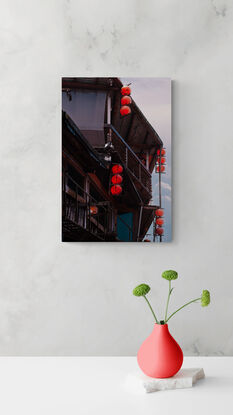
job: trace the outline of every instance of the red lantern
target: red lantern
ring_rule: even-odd
[[[159,227],[160,228],[156,228],[156,231],[157,235],[162,236],[164,232],[164,229]]]
[[[112,173],[114,174],[118,174],[123,172],[123,167],[119,164],[117,164],[113,166],[112,169]]]
[[[165,170],[165,166],[161,165],[162,166],[157,166],[156,168],[156,172],[159,173],[159,171],[164,172]]]
[[[157,218],[156,220],[156,224],[160,226],[162,226],[164,224],[164,220],[161,218]]]
[[[113,184],[118,184],[122,183],[123,179],[121,175],[117,174],[116,174],[112,176],[111,180]]]
[[[128,115],[132,112],[131,111],[130,107],[129,107],[125,105],[126,106],[122,106],[120,109],[120,114],[123,116]]]
[[[162,217],[164,213],[163,209],[159,209],[161,208],[157,209],[156,210],[155,212],[156,216],[161,217]]]
[[[161,157],[161,164],[164,164],[166,161],[165,157]]]
[[[128,86],[123,86],[121,89],[121,93],[123,96],[126,95],[130,95],[131,93],[131,88]]]
[[[90,214],[92,215],[96,215],[98,212],[98,207],[96,206],[90,206]]]
[[[165,149],[162,149],[161,151],[161,155],[164,156],[166,153]],[[160,155],[160,150],[157,150],[157,155]]]
[[[112,195],[117,196],[121,194],[122,192],[122,188],[121,186],[117,184],[118,185],[115,185],[111,186],[111,193]]]
[[[130,96],[126,95],[122,97],[121,100],[121,104],[122,106],[126,105],[130,105],[132,102],[132,100]]]

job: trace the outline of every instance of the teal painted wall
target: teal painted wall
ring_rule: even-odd
[[[132,237],[133,219],[133,213],[128,213],[124,214],[118,215],[117,220],[117,235],[120,240],[125,241],[132,241]],[[131,228],[131,233],[130,231],[126,224]],[[121,218],[125,223],[124,223],[119,219]]]

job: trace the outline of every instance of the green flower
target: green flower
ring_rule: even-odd
[[[176,271],[172,270],[167,270],[163,272],[162,275],[163,278],[169,281],[174,280],[178,278],[178,273]]]
[[[201,306],[204,307],[209,305],[210,301],[210,292],[207,290],[203,290],[201,298]]]
[[[133,293],[136,296],[141,297],[139,296],[144,296],[150,291],[150,287],[148,285],[143,283],[144,284],[141,284],[134,288]]]

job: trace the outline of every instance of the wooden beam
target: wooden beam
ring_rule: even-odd
[[[62,153],[62,157],[64,160],[65,161],[73,166],[78,172],[80,174],[84,177],[86,176],[84,175],[86,175],[84,171],[81,167],[72,157],[68,152],[66,152],[68,151],[63,149]]]
[[[75,81],[69,80],[62,80],[62,88],[75,89],[82,89],[101,90],[105,91],[112,90],[118,90],[119,88],[108,85],[98,84],[97,83],[95,84],[87,83],[76,80]]]
[[[114,199],[113,198],[106,190],[103,186],[101,182],[97,176],[93,173],[88,173],[88,177],[89,177],[91,182],[95,187],[107,201],[114,203]]]

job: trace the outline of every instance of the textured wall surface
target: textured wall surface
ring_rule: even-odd
[[[164,308],[167,285],[160,275],[164,269],[174,268],[180,273],[171,303],[171,309],[200,294],[204,287],[212,292],[212,305],[204,310],[196,304],[177,315],[170,325],[170,330],[187,355],[233,355],[232,277],[233,223],[233,141],[232,137],[233,67],[233,1],[212,0],[110,1],[43,0],[38,2],[6,0],[1,5],[0,55],[0,122],[1,140],[0,165],[1,187],[0,222],[1,235],[0,316],[0,355],[135,355],[140,344],[152,329],[152,318],[143,301],[130,295],[134,285],[144,281],[152,286],[151,301],[160,311]],[[173,242],[168,244],[85,244],[60,242],[60,199],[61,96],[60,89],[61,76],[163,76],[173,78]]]

